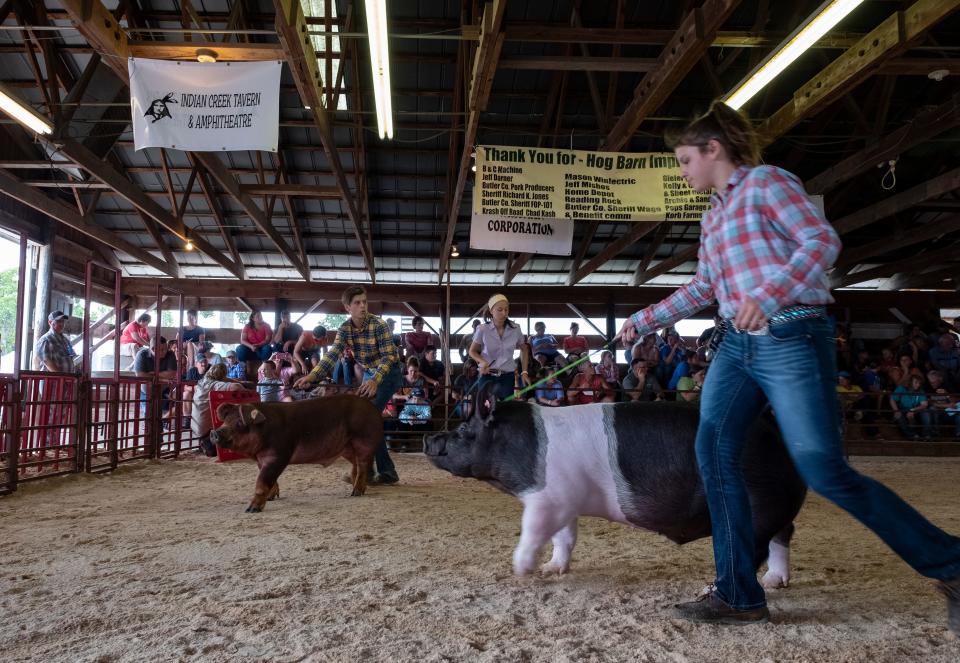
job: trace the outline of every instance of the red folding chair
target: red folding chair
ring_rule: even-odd
[[[260,402],[260,398],[258,392],[250,390],[237,390],[233,391],[213,391],[209,392],[212,424],[215,429],[223,424],[217,415],[217,410],[222,403],[243,403]],[[223,449],[217,446],[217,462],[223,462],[231,460],[248,458],[248,456],[227,449]]]

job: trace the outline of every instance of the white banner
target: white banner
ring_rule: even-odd
[[[548,218],[530,219],[473,213],[471,225],[470,248],[556,255],[571,255],[574,222],[568,219]]]
[[[160,147],[191,151],[258,150],[276,152],[278,143],[279,112],[279,88],[282,65],[281,61],[208,63],[140,59],[130,58],[128,62],[135,149]]]

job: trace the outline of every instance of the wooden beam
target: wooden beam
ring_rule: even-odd
[[[924,272],[915,270],[894,274],[881,289],[894,291],[917,288],[944,287],[944,282],[950,280],[956,283],[960,277],[960,263],[955,263]]]
[[[952,74],[960,71],[960,60],[948,58],[920,58],[911,57],[907,58],[898,58],[882,63],[876,74],[884,76],[897,76],[910,75],[927,77],[929,73],[938,69],[945,69]]]
[[[217,62],[284,60],[285,54],[282,45],[274,43],[256,43],[226,44],[222,42],[158,41],[149,41],[129,40],[128,51],[130,57],[154,59],[196,61],[198,49],[214,51]]]
[[[572,286],[594,271],[600,266],[608,261],[652,231],[659,224],[652,222],[634,222],[629,231],[619,238],[609,243],[596,255],[576,270],[567,280],[567,285]]]
[[[507,265],[503,276],[502,285],[506,286],[514,279],[529,261],[533,255],[529,253],[521,253],[517,254],[512,254],[512,259],[508,256]]]
[[[170,248],[167,244],[158,225],[155,221],[140,210],[136,210],[147,232],[168,264],[172,267],[174,272],[172,275],[176,278],[183,277],[178,264]]]
[[[415,316],[426,317],[421,314],[414,305],[406,301],[401,302],[404,306],[410,312]],[[442,335],[431,325],[424,318],[424,324],[438,337]]]
[[[946,218],[909,229],[909,232],[899,233],[891,237],[887,237],[864,245],[843,250],[836,264],[837,269],[855,265],[875,256],[881,256],[891,251],[911,246],[941,237],[948,234],[960,231],[960,215],[953,215]]]
[[[591,327],[602,337],[606,338],[606,334],[601,330],[591,321],[590,317],[583,312],[580,308],[573,304],[567,302],[566,306],[576,315],[586,322]]]
[[[232,235],[229,230],[221,208],[212,185],[208,180],[206,172],[199,167],[192,154],[188,154],[188,158],[196,167],[196,174],[201,190],[214,219],[221,237],[224,243],[241,272],[241,279],[245,278],[245,272],[240,255]]]
[[[270,196],[297,196],[336,200],[341,197],[338,187],[332,186],[322,186],[279,182],[274,184],[240,185],[239,190],[251,196],[263,195]]]
[[[618,58],[582,56],[571,59],[560,59],[554,56],[527,56],[517,57],[501,58],[497,69],[504,70],[566,71],[597,72],[613,72],[644,73],[652,71],[657,65],[657,60],[650,58],[638,58],[622,57]]]
[[[918,254],[906,259],[846,275],[836,283],[832,284],[834,288],[848,286],[879,278],[888,277],[900,272],[908,272],[933,266],[942,261],[956,258],[960,249],[960,243],[954,243],[947,246]]]
[[[267,235],[294,268],[304,276],[307,269],[301,262],[298,256],[293,252],[279,233],[267,220],[264,213],[241,187],[224,163],[216,153],[208,152],[192,152],[193,157],[204,166],[207,171],[243,208],[260,231]]]
[[[117,20],[100,0],[62,0],[60,4],[70,17],[80,32],[96,53],[108,55],[102,61],[115,72],[122,81],[128,82],[127,60],[130,55],[126,31],[122,29]]]
[[[670,224],[664,223],[660,223],[657,229],[656,235],[652,238],[636,268],[630,282],[631,286],[635,286],[639,285],[638,281],[649,266],[670,230]]]
[[[806,188],[810,193],[821,194],[858,175],[874,168],[878,163],[882,163],[907,151],[913,147],[960,125],[960,92],[956,92],[947,102],[932,108],[923,108],[907,124],[884,137],[880,141],[853,154],[807,181]]]
[[[185,235],[185,227],[182,222],[150,198],[147,194],[103,160],[98,158],[86,148],[74,140],[59,138],[54,145],[62,153],[103,182],[138,209],[144,212],[176,236],[183,239]],[[225,257],[222,253],[205,241],[202,237],[193,236],[193,242],[197,249],[236,276],[240,277],[240,272],[236,265]]]
[[[636,286],[642,285],[656,277],[666,273],[684,263],[692,260],[696,260],[699,248],[699,243],[696,243],[678,252],[671,257],[660,261],[657,265],[641,274],[636,280]]]
[[[312,305],[300,316],[293,323],[298,323],[306,317],[312,313],[323,304],[327,300],[324,298],[320,298]]]
[[[362,230],[362,220],[354,197],[350,190],[334,138],[328,111],[324,103],[321,74],[316,56],[307,33],[308,29],[299,0],[274,0],[277,28],[284,53],[303,103],[310,107],[326,158],[334,175],[336,184],[353,226],[371,282],[376,283],[376,273],[371,246],[365,240]]]
[[[635,90],[633,99],[607,137],[600,149],[604,151],[618,151],[626,145],[640,124],[664,102],[706,52],[720,27],[739,4],[739,0],[706,0],[702,6],[693,10],[686,15],[670,40],[664,47],[654,66],[641,80]]]
[[[468,113],[464,128],[464,140],[452,195],[446,210],[447,224],[439,257],[438,283],[442,281],[446,272],[467,177],[471,170],[471,154],[475,145],[481,111],[486,109],[503,42],[502,24],[506,4],[505,0],[496,0],[485,4],[484,8],[479,39],[471,69],[471,79],[466,86],[467,94]]]
[[[175,277],[177,273],[175,268],[146,251],[136,247],[109,230],[99,227],[82,216],[71,207],[43,194],[31,187],[27,186],[14,176],[4,171],[0,171],[0,191],[28,206],[96,240],[121,251],[169,276]]]
[[[960,189],[960,167],[898,194],[862,209],[838,220],[833,224],[838,233],[846,234],[912,207],[918,203],[932,199]]]
[[[766,146],[779,136],[787,132],[804,118],[816,112],[846,94],[858,84],[873,74],[883,62],[904,52],[928,30],[960,6],[960,0],[918,0],[905,11],[894,13],[795,92],[791,101],[784,105],[763,123],[759,130],[761,145]]]

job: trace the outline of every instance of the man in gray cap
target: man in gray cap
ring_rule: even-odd
[[[59,309],[48,314],[49,331],[42,335],[35,344],[35,354],[40,366],[40,370],[49,372],[72,373],[76,372],[75,361],[77,356],[70,342],[63,332],[68,316]]]

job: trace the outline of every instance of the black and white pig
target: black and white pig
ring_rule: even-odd
[[[679,544],[711,535],[710,517],[694,449],[699,414],[698,407],[683,403],[657,402],[606,403],[553,408],[521,402],[497,402],[481,392],[476,409],[454,431],[427,436],[423,450],[434,465],[457,476],[477,478],[519,498],[524,505],[520,540],[512,559],[516,575],[533,572],[540,549],[552,537],[553,557],[540,568],[544,574],[567,572],[576,540],[578,516],[595,516],[660,533]],[[750,496],[756,542],[755,559],[758,569],[769,554],[768,571],[761,581],[766,588],[786,586],[789,579],[789,541],[793,531],[793,521],[804,501],[806,488],[789,457],[771,418],[765,417],[752,428],[744,453],[743,469]]]

